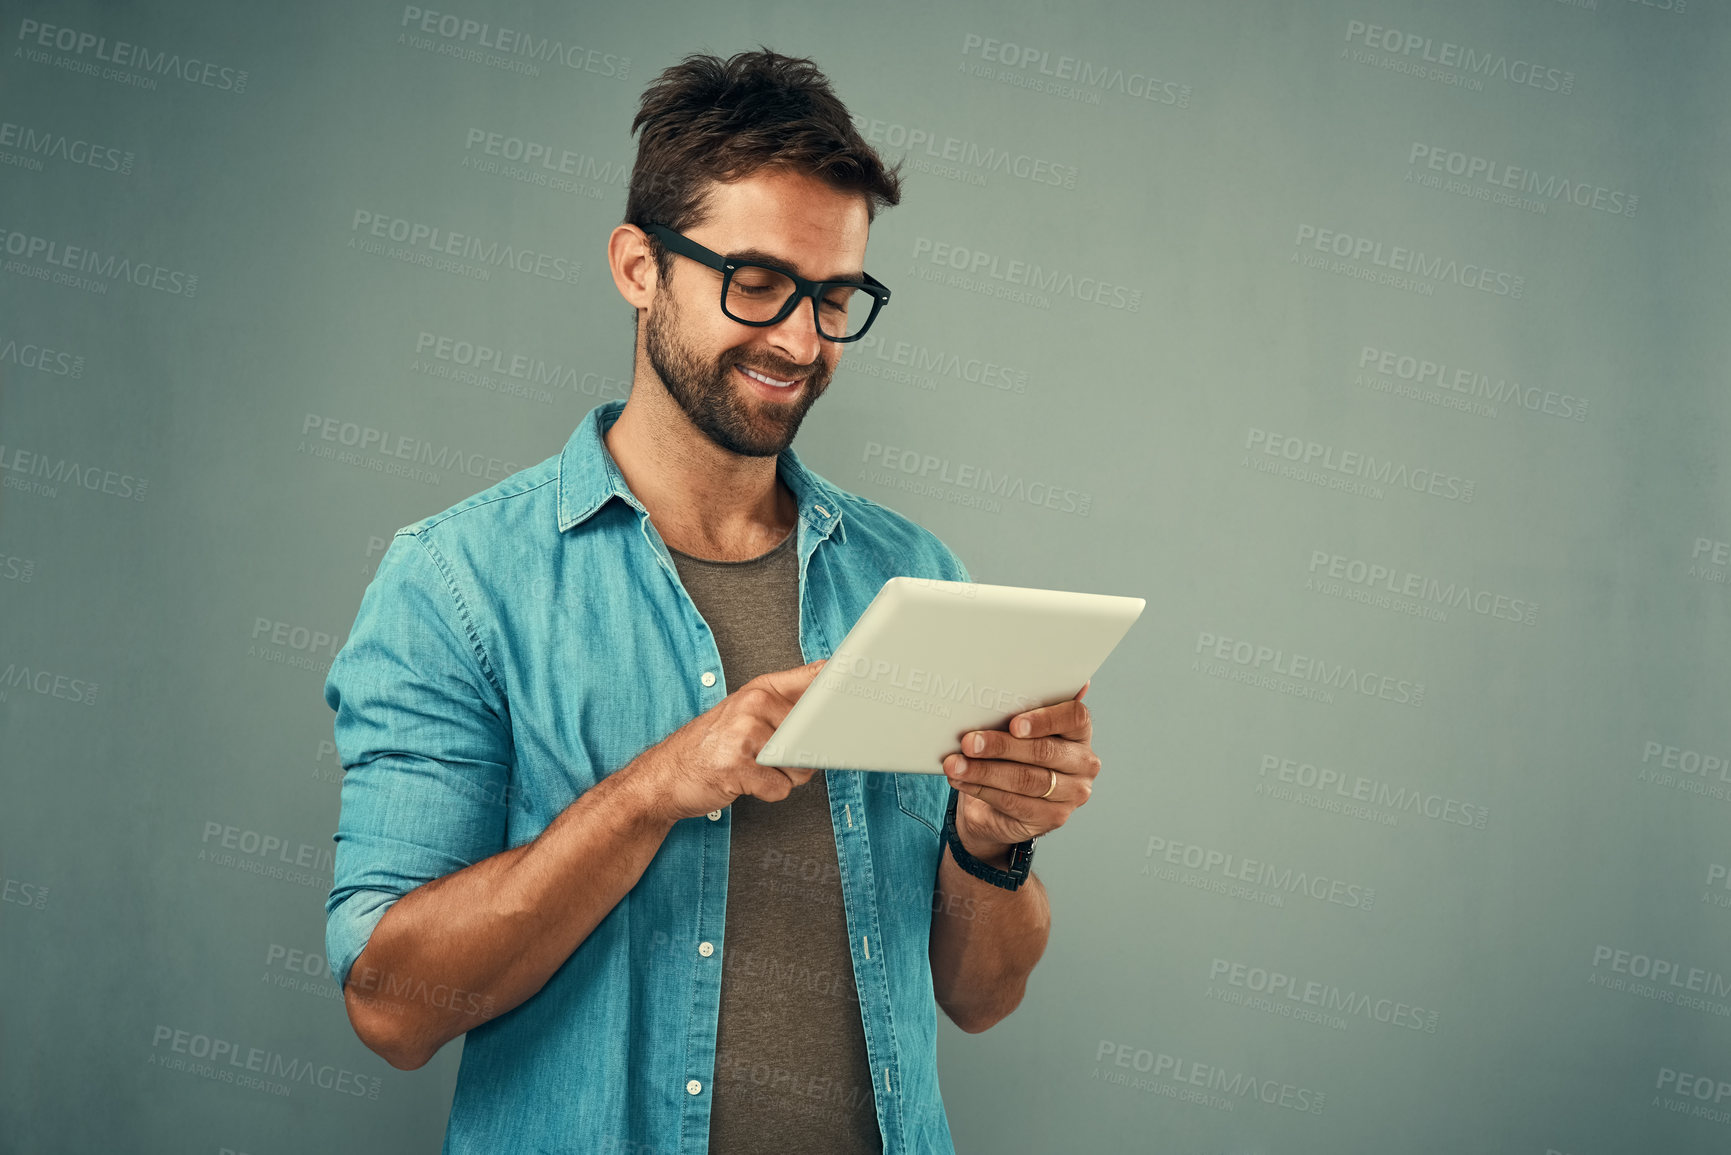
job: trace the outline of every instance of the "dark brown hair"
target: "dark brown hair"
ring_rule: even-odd
[[[869,222],[880,208],[900,203],[899,165],[887,169],[875,150],[861,137],[826,77],[810,59],[785,56],[765,48],[722,59],[714,55],[692,54],[665,70],[644,92],[631,129],[639,138],[624,220],[639,227],[656,223],[681,231],[704,220],[706,195],[712,183],[738,180],[764,168],[779,167],[807,173],[840,190],[865,195]],[[654,244],[663,277],[672,256]]]

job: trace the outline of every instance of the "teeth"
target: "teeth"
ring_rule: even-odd
[[[779,388],[788,388],[795,384],[795,381],[784,381],[772,378],[751,369],[741,366],[742,372],[754,379]]]

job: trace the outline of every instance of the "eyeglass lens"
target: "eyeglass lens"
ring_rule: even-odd
[[[767,322],[778,314],[797,288],[791,279],[779,271],[759,266],[743,265],[734,270],[728,284],[724,300],[725,312],[734,319],[747,322]],[[870,298],[860,290],[842,285],[829,285],[817,296],[817,313],[819,329],[825,336],[836,338],[851,337],[864,326],[872,311]]]

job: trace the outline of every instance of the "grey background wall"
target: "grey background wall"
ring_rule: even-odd
[[[459,1047],[414,1074],[392,1070],[353,1038],[321,956],[340,775],[320,685],[391,531],[556,452],[588,408],[627,389],[631,322],[603,267],[633,152],[627,126],[641,87],[684,52],[769,46],[819,60],[871,139],[907,164],[906,200],[874,227],[869,264],[896,299],[809,418],[796,447],[821,473],[936,530],[983,581],[1144,595],[1149,612],[1090,690],[1104,770],[1092,802],[1040,846],[1055,930],[1020,1010],[985,1035],[942,1034],[941,1082],[962,1151],[1707,1153],[1731,1144],[1731,727],[1724,706],[1731,633],[1727,286],[1731,16],[1701,0],[1254,4],[565,4],[5,4],[0,40],[0,1146],[17,1151],[285,1152],[437,1150]]]

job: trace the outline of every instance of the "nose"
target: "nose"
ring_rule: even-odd
[[[770,345],[788,359],[800,365],[808,365],[816,362],[825,346],[831,343],[822,339],[815,327],[815,314],[811,297],[801,299],[797,306],[781,321],[766,330]]]

